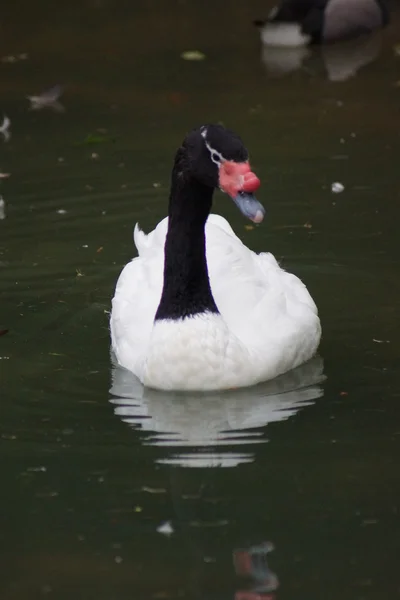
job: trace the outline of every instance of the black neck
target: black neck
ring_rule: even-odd
[[[169,219],[165,247],[164,278],[161,300],[156,313],[155,320],[168,319],[179,319],[205,312],[219,313],[212,295],[209,281],[206,257],[205,234],[205,224],[211,209],[213,189],[200,183],[191,177],[189,171],[185,169],[185,154],[182,148],[177,155],[172,175],[172,181],[169,205]]]

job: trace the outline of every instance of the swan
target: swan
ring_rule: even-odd
[[[191,130],[176,153],[172,174],[168,214],[148,236],[136,225],[133,237],[139,255],[124,267],[117,281],[110,317],[111,345],[117,363],[132,372],[144,386],[156,389],[202,391],[245,387],[274,378],[304,363],[314,355],[319,344],[321,331],[317,308],[305,286],[297,277],[284,271],[271,253],[256,254],[243,244],[223,217],[210,213],[214,189],[219,188],[233,199],[242,213],[256,224],[262,221],[265,211],[253,194],[261,183],[250,167],[248,152],[239,136],[221,125],[210,124]]]
[[[272,9],[267,19],[253,21],[260,29],[262,43],[268,46],[276,46],[297,47],[312,44],[329,43],[357,37],[362,34],[369,33],[387,25],[389,18],[388,10],[383,0],[283,0]]]

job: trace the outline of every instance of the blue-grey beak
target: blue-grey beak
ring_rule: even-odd
[[[255,223],[260,223],[264,218],[265,214],[265,210],[261,203],[258,201],[252,193],[239,192],[233,199],[236,204],[243,215]]]

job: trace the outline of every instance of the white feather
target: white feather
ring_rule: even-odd
[[[250,385],[273,378],[305,362],[316,352],[321,334],[317,308],[303,283],[295,276],[284,271],[270,253],[257,254],[248,249],[234,233],[228,222],[222,216],[210,215],[206,224],[206,251],[211,289],[220,314],[202,314],[178,321],[170,320],[153,322],[162,293],[165,238],[169,219],[162,220],[151,233],[146,235],[136,225],[134,237],[139,256],[126,265],[118,280],[113,300],[110,324],[113,349],[120,365],[130,370],[147,386],[161,389],[200,390],[223,389]]]
[[[301,25],[297,23],[267,22],[261,30],[260,34],[262,43],[269,46],[295,47],[304,46],[310,43],[311,39],[310,36],[303,34],[301,30]]]

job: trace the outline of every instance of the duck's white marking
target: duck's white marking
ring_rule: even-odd
[[[320,339],[320,324],[315,304],[303,283],[295,276],[282,270],[273,256],[268,253],[257,254],[248,249],[234,233],[227,221],[219,215],[210,215],[205,227],[207,260],[212,293],[220,314],[205,313],[179,320],[153,321],[161,297],[163,282],[164,248],[168,219],[164,219],[148,236],[135,226],[134,238],[139,256],[126,265],[119,278],[112,304],[111,327],[112,345],[119,364],[133,372],[145,385],[156,388],[182,390],[207,390],[246,386],[271,379],[303,363],[315,353]]]
[[[263,44],[270,46],[296,47],[308,45],[311,41],[311,37],[303,33],[301,29],[301,25],[297,23],[267,22],[261,30],[260,35]]]

